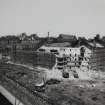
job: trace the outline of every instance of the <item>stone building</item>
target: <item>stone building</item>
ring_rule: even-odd
[[[98,70],[102,71],[105,71],[105,48],[94,48],[92,54],[90,61],[91,69],[93,70],[100,71]]]
[[[53,47],[49,45],[50,46],[44,46],[46,45],[43,46],[38,49],[39,52],[45,52],[52,53],[56,55],[56,68],[63,71],[64,70],[67,68],[71,69],[77,67],[79,67],[79,60],[80,52],[80,48],[76,47],[75,48],[71,47],[67,47],[65,46],[61,47],[61,46],[62,45],[58,46],[60,44],[57,44],[57,46],[53,46]]]

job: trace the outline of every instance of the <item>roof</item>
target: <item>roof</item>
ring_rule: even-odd
[[[76,36],[67,34],[60,34],[59,37],[65,39],[69,40],[67,39],[74,39],[72,40],[76,39]]]
[[[23,42],[22,40],[21,45],[27,45],[32,44],[36,44],[40,42],[39,40],[32,41],[28,40],[24,41]]]
[[[46,46],[51,47],[70,47],[71,45],[71,44],[67,42],[62,42],[64,43],[58,43],[46,44]]]
[[[80,39],[79,40],[80,46],[83,45],[90,49],[91,50],[94,48],[103,48],[104,47],[101,43],[97,42],[94,40],[91,41],[90,39],[90,41],[86,39],[82,39],[84,38]]]
[[[105,47],[101,45],[101,44],[96,42],[94,46],[94,43],[90,42],[88,43],[93,47]]]

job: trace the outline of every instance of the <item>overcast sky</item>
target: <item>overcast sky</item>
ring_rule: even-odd
[[[79,35],[86,36],[84,35],[89,36],[91,37],[96,34],[99,33],[102,35],[105,35],[105,0],[0,0],[0,35],[11,34],[16,34],[24,32],[31,33],[39,33],[42,35],[47,35],[47,33],[49,30],[51,35],[56,35],[59,33],[75,34],[81,36]]]

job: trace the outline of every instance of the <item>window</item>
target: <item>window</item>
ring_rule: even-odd
[[[58,67],[59,70],[60,68],[60,70],[64,68],[60,67]]]
[[[65,57],[64,60],[65,61],[68,59]]]
[[[50,50],[50,52],[58,52],[58,50],[52,49],[54,50]]]
[[[62,66],[65,64],[63,63],[57,63],[57,65]]]
[[[63,61],[63,58],[57,58],[58,61]]]
[[[87,61],[87,58],[85,58],[85,61]]]
[[[80,68],[80,66],[77,67]]]
[[[71,52],[71,49],[70,50]]]
[[[64,65],[68,64],[66,63],[68,62],[64,62]]]
[[[58,52],[54,52],[54,54],[59,55],[59,53]]]
[[[45,49],[39,49],[39,51],[45,51]]]

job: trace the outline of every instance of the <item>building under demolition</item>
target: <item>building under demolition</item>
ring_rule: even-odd
[[[79,69],[80,70],[99,70],[104,71],[105,67],[105,48],[103,47],[95,47],[91,45],[93,47],[88,47],[87,45],[83,45],[76,47],[69,47],[63,46],[65,47],[53,46],[45,46],[45,45],[41,47],[36,51],[28,51],[18,50],[14,49],[12,52],[12,59],[14,62],[23,64],[30,65],[34,67],[38,67],[39,66],[45,68],[47,68],[49,70],[54,70],[52,69],[58,70],[67,75],[63,77],[69,77],[68,73],[71,71],[75,71]]]
[[[94,47],[94,43],[90,43],[92,44],[88,43],[90,44],[89,46],[85,45],[86,44],[76,47],[67,47],[63,46],[65,47],[53,46],[55,47],[49,46],[43,46],[38,49],[39,52],[45,52],[52,53],[56,55],[56,60],[58,69],[64,68],[66,67],[64,66],[69,67],[69,69],[77,68],[89,70],[91,69],[94,70],[96,69],[97,71],[100,67],[101,70],[104,66],[105,60],[105,48],[97,43],[96,43]],[[62,63],[59,63],[59,58],[62,58]],[[96,63],[96,67],[95,65]],[[63,60],[64,59],[66,60]]]

